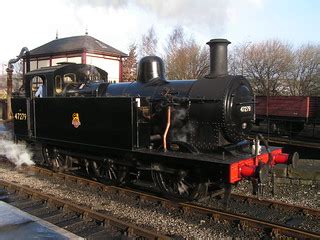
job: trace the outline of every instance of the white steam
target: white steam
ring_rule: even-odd
[[[177,129],[178,128],[173,129],[172,134],[172,140],[174,141],[187,142],[188,140],[188,136],[192,135],[194,133],[195,129],[191,123],[190,122],[188,123],[182,127]]]
[[[187,121],[186,122],[187,114],[187,110],[183,108],[179,108],[181,109],[175,109],[172,120],[173,128],[171,134],[171,136],[172,140],[176,141],[187,142],[188,140],[188,136],[192,135],[193,134],[195,130],[191,122]]]
[[[193,26],[202,28],[205,26],[214,31],[221,31],[224,27],[225,24],[228,19],[228,11],[232,6],[232,2],[229,0],[202,0],[198,1],[192,0],[157,1],[155,0],[113,0],[109,1],[101,0],[76,0],[71,3],[78,5],[86,5],[94,8],[117,9],[127,9],[131,7],[142,10],[155,16],[159,19],[169,21],[173,25]]]
[[[17,166],[26,165],[34,165],[34,163],[32,160],[32,154],[27,149],[25,145],[23,144],[15,144],[14,142],[7,140],[2,140],[4,139],[0,140],[0,154],[1,156],[5,156],[8,160]]]

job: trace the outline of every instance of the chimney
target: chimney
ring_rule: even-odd
[[[213,39],[206,43],[210,46],[210,72],[209,77],[213,78],[215,77],[219,77],[228,75],[227,53],[227,47],[231,42],[226,39]]]

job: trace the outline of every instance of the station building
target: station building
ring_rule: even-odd
[[[108,80],[112,82],[121,82],[122,80],[123,59],[128,55],[116,49],[97,39],[86,34],[82,36],[78,36],[56,39],[34,49],[30,51],[30,70],[34,70],[43,67],[54,66],[64,62],[90,64],[98,67],[108,72]],[[26,66],[26,60],[24,57],[23,71],[25,74]]]

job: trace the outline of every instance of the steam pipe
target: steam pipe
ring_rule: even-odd
[[[171,123],[171,106],[168,106],[167,115],[167,123],[165,131],[163,137],[163,142],[164,152],[168,151],[167,150],[167,136]]]
[[[22,58],[25,53],[27,53],[25,54],[29,53],[29,51],[27,47],[23,47],[20,52],[20,53],[17,57],[17,58],[9,60],[8,64],[8,68],[11,69],[13,69],[13,64],[17,62]]]
[[[206,43],[210,46],[210,72],[209,77],[212,78],[224,76],[228,75],[227,53],[227,47],[231,42],[226,39],[213,39]]]
[[[11,105],[12,87],[12,83],[13,67],[14,69],[13,64],[17,62],[23,57],[24,53],[26,53],[27,59],[27,70],[30,70],[29,51],[27,47],[23,47],[20,52],[20,53],[17,57],[17,58],[9,60],[8,63],[8,68],[6,69],[7,73],[7,120],[11,120],[13,115],[12,112]]]

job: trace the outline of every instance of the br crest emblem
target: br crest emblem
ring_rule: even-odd
[[[72,125],[76,128],[78,128],[81,124],[80,120],[79,113],[73,113],[72,116]]]

